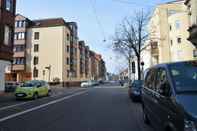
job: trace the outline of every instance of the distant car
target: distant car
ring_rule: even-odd
[[[15,91],[17,87],[18,85],[19,87],[19,83],[18,83],[14,81],[6,81],[5,84],[5,92],[15,92]]]
[[[89,87],[90,85],[89,81],[85,81],[81,83],[81,87]]]
[[[144,88],[142,90],[142,96],[143,118],[145,123],[150,124],[154,127],[156,131],[197,131],[197,102],[196,104],[197,98],[197,61],[189,61],[187,62],[180,62],[165,64],[161,64],[153,67],[149,69],[145,76]]]
[[[134,101],[140,101],[141,99],[141,90],[143,86],[143,81],[141,80],[134,80],[132,84],[130,85],[129,86],[128,93],[130,98]]]
[[[51,94],[51,90],[47,82],[43,81],[34,80],[32,81],[28,81],[21,85],[22,86],[17,87],[15,93],[16,99],[37,99],[39,97],[45,96],[49,96]]]

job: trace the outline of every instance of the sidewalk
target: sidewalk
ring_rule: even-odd
[[[0,103],[5,103],[11,101],[15,99],[14,93],[10,93],[0,92]]]

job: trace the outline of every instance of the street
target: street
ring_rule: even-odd
[[[0,125],[1,131],[56,131],[54,130],[61,131],[152,131],[152,129],[144,124],[142,118],[142,114],[141,105],[136,103],[131,102],[127,95],[127,89],[109,86],[103,86],[96,88],[83,89],[73,91],[69,93],[65,91],[63,94],[39,99],[35,101],[25,101],[20,101],[21,105],[20,104],[10,108],[4,109],[1,106],[0,111]]]

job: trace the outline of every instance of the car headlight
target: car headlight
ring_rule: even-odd
[[[185,120],[184,124],[185,122],[184,129],[185,127],[184,131],[197,131],[196,127],[194,122],[189,120]]]

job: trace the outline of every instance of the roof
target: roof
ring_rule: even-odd
[[[62,26],[67,26],[66,22],[65,21],[63,18],[51,18],[49,19],[45,19],[33,20],[31,26],[33,28],[47,27]]]

